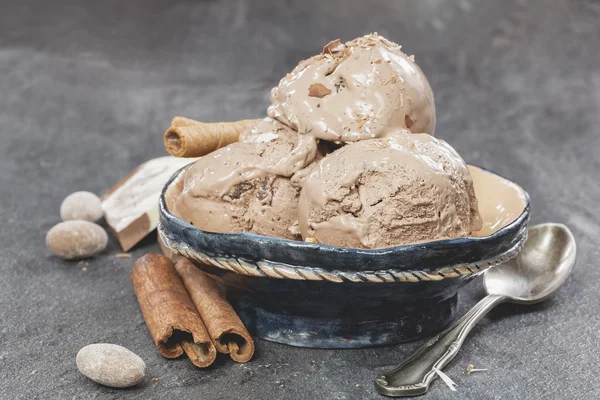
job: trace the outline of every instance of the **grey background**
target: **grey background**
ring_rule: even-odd
[[[232,120],[265,115],[269,89],[300,60],[314,54],[332,38],[350,39],[374,30],[404,46],[427,74],[435,92],[438,118],[436,135],[452,144],[468,162],[487,167],[517,182],[529,191],[532,199],[532,223],[556,221],[568,224],[578,240],[578,259],[573,276],[554,298],[535,307],[502,306],[477,326],[459,355],[445,370],[459,385],[455,394],[437,380],[426,399],[591,399],[599,397],[600,259],[600,127],[600,1],[357,1],[116,1],[97,2],[41,1],[3,2],[0,11],[0,398],[11,398],[268,399],[377,399],[371,378],[409,355],[420,343],[351,351],[309,350],[258,341],[255,359],[242,366],[222,357],[210,370],[195,369],[187,359],[165,360],[156,351],[142,319],[127,275],[134,260],[114,258],[119,249],[114,239],[105,253],[83,265],[64,262],[50,256],[44,246],[44,235],[59,219],[59,202],[75,189],[102,193],[140,162],[164,154],[161,135],[175,114],[208,121]],[[118,343],[138,353],[147,362],[148,376],[141,386],[124,392],[101,387],[79,375],[74,362],[78,349],[92,342]],[[460,314],[483,296],[479,280],[462,293]],[[151,238],[133,251],[134,258],[157,248]],[[490,371],[469,375],[464,374],[468,362]]]

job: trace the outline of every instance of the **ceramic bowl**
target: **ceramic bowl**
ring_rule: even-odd
[[[483,271],[516,256],[526,238],[529,213],[529,197],[524,190],[512,182],[492,172],[473,166],[469,166],[485,227],[473,237],[443,240],[371,250],[344,248],[268,237],[246,233],[214,233],[203,231],[172,214],[166,205],[165,194],[179,189],[184,170],[177,172],[166,185],[159,201],[159,235],[165,246],[189,259],[224,285],[229,299],[252,334],[264,339],[296,346],[320,348],[353,348],[390,344],[431,336],[448,326],[455,318],[458,290]]]

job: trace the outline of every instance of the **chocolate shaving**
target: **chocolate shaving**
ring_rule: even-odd
[[[357,125],[360,130],[368,120],[369,119],[365,117],[361,117],[357,122]]]
[[[381,61],[383,60],[379,59],[375,61],[374,64],[380,64],[383,62]]]
[[[314,83],[309,86],[309,92],[308,96],[313,97],[322,98],[330,94],[331,94],[332,91],[322,84],[320,83]]]
[[[403,81],[401,77],[400,77],[394,73],[393,72],[390,76],[390,78],[386,80],[382,80],[382,82],[385,86],[386,85],[390,83],[394,84],[399,81]]]
[[[334,82],[334,86],[336,89],[336,93],[339,93],[342,89],[343,88],[347,87],[346,86],[345,82],[343,78],[340,78],[335,84]]]
[[[253,189],[254,189],[254,187],[251,183],[245,182],[243,182],[233,187],[230,191],[226,196],[227,197],[228,197],[232,200],[237,200],[241,198],[243,194]]]
[[[406,113],[405,115],[405,125],[407,128],[411,128],[411,127],[414,123],[414,122]]]
[[[340,52],[343,50],[344,46],[341,42],[340,39],[331,40],[328,44],[323,47],[322,54],[332,54]]]
[[[266,178],[259,182],[258,189],[256,195],[257,199],[264,205],[271,205],[273,195],[272,191],[271,182]]]

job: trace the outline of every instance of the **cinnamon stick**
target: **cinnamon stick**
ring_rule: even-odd
[[[149,330],[160,353],[167,358],[177,358],[185,352],[195,366],[202,367],[207,367],[213,363],[216,357],[216,349],[200,317],[171,261],[165,256],[158,254],[147,254],[136,261],[130,275],[131,280],[145,320]]]
[[[172,121],[171,125],[164,135],[164,145],[167,151],[172,155],[176,157],[199,157],[208,154],[213,151],[237,141],[241,132],[256,125],[261,120],[242,120],[234,122],[204,123],[183,117],[175,117]]]
[[[213,279],[201,271],[187,259],[181,259],[176,263],[175,267],[180,276],[203,320],[211,338],[212,338],[216,348],[220,353],[229,354],[233,360],[242,363],[250,360],[254,353],[254,343],[248,331]]]

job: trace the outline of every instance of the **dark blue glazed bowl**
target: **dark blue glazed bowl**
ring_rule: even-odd
[[[529,197],[522,188],[500,176],[477,167],[470,166],[484,226],[478,237],[451,239],[372,250],[352,249],[268,237],[246,233],[223,234],[203,231],[170,213],[166,205],[165,194],[183,176],[183,169],[175,174],[165,186],[159,202],[159,235],[165,246],[194,262],[199,268],[212,275],[226,287],[228,298],[252,333],[264,339],[296,346],[320,348],[353,348],[390,344],[431,336],[448,326],[455,318],[458,289],[483,271],[516,256],[526,238],[529,213]]]

